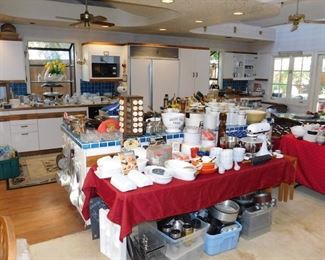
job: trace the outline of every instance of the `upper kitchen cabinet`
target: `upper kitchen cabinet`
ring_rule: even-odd
[[[257,55],[253,54],[233,53],[225,53],[224,52],[222,62],[223,60],[223,79],[244,80],[254,80],[256,76],[256,67]]]
[[[26,79],[25,62],[23,42],[22,41],[0,40],[0,80],[8,81],[6,80],[15,81],[25,81]]]
[[[128,45],[118,44],[111,44],[101,43],[97,44],[91,43],[84,43],[82,46],[82,52],[83,58],[85,62],[82,67],[82,79],[85,81],[108,80],[122,80],[127,81],[127,71],[128,49]]]
[[[272,55],[270,54],[258,54],[256,62],[256,74],[255,78],[256,80],[260,79],[269,80],[269,79],[272,74]]]
[[[209,88],[209,74],[210,52],[208,49],[197,49],[179,48],[180,70],[180,81],[179,96],[182,97],[190,96],[194,93],[198,91],[202,92],[202,93],[206,94]]]

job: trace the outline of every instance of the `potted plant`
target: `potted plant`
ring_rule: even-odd
[[[61,60],[57,59],[55,60],[53,60],[46,63],[45,66],[44,80],[49,82],[62,81],[65,75],[64,73],[65,73],[66,66]]]

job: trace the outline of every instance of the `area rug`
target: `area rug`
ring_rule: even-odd
[[[23,157],[19,158],[20,170],[20,174],[18,177],[7,180],[7,188],[8,190],[27,187],[38,185],[51,183],[56,182],[56,174],[58,169],[56,163],[56,159],[57,153],[53,154],[42,155]]]

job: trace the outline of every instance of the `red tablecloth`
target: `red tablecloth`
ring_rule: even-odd
[[[325,194],[325,146],[310,142],[296,139],[293,135],[289,134],[282,137],[280,143],[280,148],[284,154],[287,154],[298,158],[296,176],[296,182],[306,186],[323,194]]]
[[[295,177],[295,171],[291,160],[286,159],[273,159],[265,164],[256,166],[242,165],[241,170],[237,172],[233,170],[229,171],[222,175],[217,174],[203,175],[199,175],[195,181],[188,182],[174,179],[168,185],[161,185],[155,184],[152,186],[142,188],[124,193],[120,192],[110,184],[109,180],[105,179],[99,179],[94,172],[94,167],[89,170],[83,185],[83,191],[86,196],[82,212],[85,219],[89,219],[90,215],[89,210],[89,202],[92,197],[97,195],[101,197],[110,209],[108,217],[111,221],[121,226],[120,238],[121,240],[132,232],[132,227],[142,222],[156,220],[171,216],[187,213],[211,206],[218,202],[260,189],[279,185],[281,183],[293,184]]]

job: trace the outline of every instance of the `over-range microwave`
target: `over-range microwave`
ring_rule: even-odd
[[[104,78],[119,77],[120,75],[120,57],[118,56],[97,55],[92,55],[91,58],[91,77],[94,78]]]

